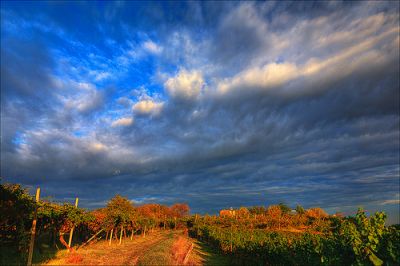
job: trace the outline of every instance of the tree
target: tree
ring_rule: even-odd
[[[291,208],[287,205],[284,203],[279,203],[278,205],[280,208],[282,212],[282,213],[286,214],[290,212],[291,210]]]
[[[120,226],[120,225],[124,226],[128,224],[132,219],[133,214],[134,212],[134,208],[131,202],[126,198],[119,195],[116,195],[115,197],[110,200],[107,204],[105,212],[106,212],[106,222],[113,226]]]
[[[319,220],[319,219],[328,217],[328,215],[323,209],[319,208],[310,208],[304,213],[310,218],[311,218]]]
[[[188,205],[183,203],[177,203],[173,205],[170,208],[171,213],[173,217],[177,218],[181,218],[185,216],[189,215],[189,213],[190,209]]]
[[[282,210],[280,206],[278,205],[271,205],[273,206],[269,206],[266,213],[269,220],[271,221],[273,227],[277,225],[280,229],[280,225],[282,214]]]
[[[248,209],[245,207],[241,207],[237,212],[238,217],[244,218],[248,217],[250,213]]]
[[[305,214],[305,210],[301,205],[297,205],[296,208],[296,213],[300,215],[301,215]]]
[[[247,209],[249,210],[251,214],[257,214],[257,215],[261,214],[265,214],[266,210],[267,209],[263,206],[254,206]]]

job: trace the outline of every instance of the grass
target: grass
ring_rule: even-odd
[[[189,255],[187,265],[229,265],[236,264],[230,256],[220,253],[205,243],[188,237],[182,230],[172,230],[166,231],[161,230],[144,236],[135,236],[132,241],[128,238],[123,240],[123,244],[119,245],[117,240],[113,240],[111,246],[108,245],[108,241],[102,240],[69,254],[66,250],[60,250],[56,255],[56,257],[47,261],[47,265],[71,265],[75,264],[84,265],[182,265],[183,259],[193,241],[194,247],[192,251]]]
[[[171,253],[176,264],[183,264],[185,257],[189,250],[192,244],[192,242],[186,235],[182,235],[175,239],[175,240],[171,248]]]
[[[140,265],[170,265],[174,264],[173,257],[172,259],[170,251],[175,239],[174,240],[174,235],[171,231],[167,236],[167,238],[154,245],[147,250],[139,259],[137,264]]]
[[[220,253],[216,250],[211,247],[207,244],[198,240],[197,239],[194,243],[194,248],[189,258],[189,265],[206,265],[215,266],[232,265],[232,259],[230,256],[223,254]]]

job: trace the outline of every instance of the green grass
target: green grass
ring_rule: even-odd
[[[219,251],[214,249],[211,247],[206,243],[199,241],[197,241],[197,245],[199,249],[197,252],[204,262],[204,266],[205,265],[215,266],[232,265],[232,259],[230,256],[223,254],[219,253]]]
[[[172,232],[168,234],[168,238],[160,242],[153,246],[148,250],[146,252],[143,256],[139,258],[138,263],[138,265],[169,265],[173,264],[173,262],[170,251],[174,241],[174,236]]]

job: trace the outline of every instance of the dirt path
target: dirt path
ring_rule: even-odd
[[[178,231],[171,230],[169,231],[159,231],[146,235],[146,237],[139,236],[135,236],[133,240],[125,239],[120,246],[117,240],[113,240],[110,247],[107,241],[101,241],[87,246],[72,253],[69,253],[65,250],[59,252],[54,259],[47,262],[46,265],[182,265],[185,257],[187,256],[186,265],[230,265],[231,263],[227,256],[218,253],[214,250],[204,243],[188,237],[182,230]],[[194,247],[191,252],[187,254],[193,242]]]
[[[140,258],[142,256],[148,252],[153,246],[156,246],[160,244],[160,243],[169,239],[169,237],[165,235],[161,235],[161,236],[154,237],[154,238],[144,242],[138,247],[134,249],[129,250],[129,254],[127,258],[122,264],[125,265],[136,265]]]
[[[149,249],[169,239],[172,239],[174,235],[179,232],[164,232],[155,232],[144,237],[140,236],[135,236],[133,240],[125,239],[121,245],[118,245],[118,241],[114,240],[113,241],[111,246],[108,245],[108,241],[101,241],[83,248],[77,251],[73,254],[69,254],[65,251],[59,253],[56,258],[49,261],[46,265],[66,265],[70,264],[89,265],[136,265],[142,256],[147,253]]]

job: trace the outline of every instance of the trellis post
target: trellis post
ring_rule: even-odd
[[[73,234],[74,230],[74,226],[73,225],[70,232],[68,246],[71,247]],[[75,203],[75,208],[77,208],[79,199],[78,198],[77,196]],[[70,253],[70,248],[69,251]]]
[[[119,245],[121,245],[122,241],[123,230],[123,226],[121,226],[121,230],[120,234]]]
[[[111,243],[113,236],[113,227],[111,230],[109,242],[109,247],[111,244]]]
[[[28,260],[27,265],[30,266],[32,265],[32,261],[34,245],[36,229],[37,217],[37,209],[40,197],[40,188],[37,188],[36,195],[36,203],[34,212],[34,216],[32,224],[31,233],[31,238],[29,248]]]

